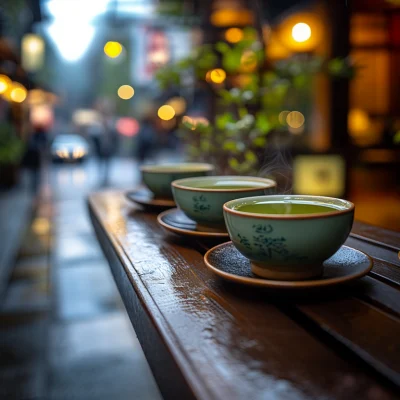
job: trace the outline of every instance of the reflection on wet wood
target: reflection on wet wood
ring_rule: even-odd
[[[214,244],[184,239],[165,232],[158,226],[155,215],[138,210],[126,202],[121,192],[93,194],[89,200],[89,209],[98,238],[108,259],[116,281],[139,339],[161,390],[165,398],[230,399],[348,399],[364,398],[384,399],[395,398],[399,369],[396,352],[400,343],[398,332],[400,326],[399,315],[400,294],[396,285],[389,286],[385,282],[376,280],[373,273],[359,284],[307,296],[283,295],[228,283],[213,275],[204,265],[203,253]],[[373,257],[385,258],[390,250],[360,239],[350,238],[369,246]],[[387,269],[398,268],[392,261],[383,259]]]

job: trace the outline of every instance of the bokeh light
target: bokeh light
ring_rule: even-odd
[[[348,117],[348,128],[351,136],[356,137],[362,136],[368,133],[371,125],[370,117],[366,111],[361,109],[356,108],[350,110]]]
[[[49,234],[51,227],[51,225],[49,219],[42,217],[39,217],[35,218],[32,224],[32,228],[33,232],[39,235],[44,235]]]
[[[317,13],[309,12],[305,12],[301,13],[295,13],[290,15],[281,22],[276,30],[272,35],[276,34],[274,39],[276,43],[275,44],[283,45],[289,52],[309,52],[316,49],[326,35],[325,31],[325,27],[320,17]],[[278,53],[283,53],[283,49],[279,49]]]
[[[41,36],[34,34],[30,33],[25,35],[22,39],[21,47],[21,51],[22,65],[24,69],[30,72],[34,72],[38,70],[42,67],[44,60],[45,42]]]
[[[171,106],[174,110],[176,114],[177,115],[182,115],[186,110],[186,102],[184,98],[180,97],[174,97],[169,100],[168,101],[166,104]]]
[[[54,114],[52,109],[49,105],[43,104],[38,104],[40,105],[35,105],[31,107],[30,117],[30,121],[33,126],[39,126],[47,128],[49,128],[52,126],[54,119]]]
[[[159,118],[165,121],[168,121],[174,118],[175,114],[175,111],[172,106],[168,105],[162,105],[158,110],[158,114]]]
[[[228,42],[233,43],[237,43],[242,40],[244,35],[242,30],[238,28],[229,28],[225,33],[225,38]]]
[[[213,69],[210,73],[210,80],[213,82],[218,84],[224,82],[224,81],[226,78],[226,73],[223,69],[217,68],[218,69]]]
[[[288,123],[286,121],[288,114],[291,112],[287,110],[283,110],[285,111],[280,112],[278,117],[280,124],[285,125]]]
[[[311,29],[309,25],[303,22],[294,25],[292,29],[292,35],[293,39],[297,42],[304,42],[308,40],[311,36]]]
[[[27,96],[27,92],[26,88],[22,85],[16,82],[13,82],[13,87],[10,93],[10,96],[11,100],[17,103],[21,103],[25,100]]]
[[[136,119],[127,117],[123,117],[118,120],[116,124],[116,128],[117,132],[124,136],[131,137],[135,136],[139,131],[140,127],[139,123]]]
[[[109,41],[105,44],[104,48],[104,52],[107,56],[111,58],[115,58],[119,56],[122,52],[123,48],[121,44],[119,42],[113,41]]]
[[[88,126],[102,123],[102,119],[101,115],[98,111],[91,109],[77,109],[72,115],[72,119],[73,123],[79,126]]]
[[[241,71],[244,72],[252,72],[257,66],[257,57],[255,52],[251,50],[245,50],[242,55],[240,60],[241,66]]]
[[[9,88],[11,84],[11,80],[5,75],[0,75],[0,94],[2,94],[6,92]]]
[[[118,91],[118,95],[121,99],[126,100],[127,100],[133,97],[134,95],[134,88],[129,85],[123,85],[119,87]]]
[[[299,128],[303,125],[305,121],[305,117],[304,116],[301,112],[297,111],[293,111],[287,114],[286,121],[289,126],[290,127],[295,129]]]
[[[246,9],[220,9],[214,11],[211,16],[211,23],[216,26],[226,27],[236,25],[241,25],[239,26],[247,25],[251,25],[253,22],[253,16],[252,12]]]

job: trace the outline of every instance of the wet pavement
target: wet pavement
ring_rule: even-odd
[[[86,195],[104,186],[104,177],[93,159],[82,165],[54,165],[46,179],[36,215],[31,224],[18,257],[0,314],[1,355],[6,357],[0,364],[0,398],[15,399],[85,400],[128,399],[155,400],[162,399],[119,295],[108,265],[94,235],[87,212]],[[134,162],[126,159],[117,159],[112,162],[108,178],[108,185],[127,189],[135,186],[140,180],[138,168]]]

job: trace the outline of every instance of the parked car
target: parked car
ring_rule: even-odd
[[[51,156],[53,161],[66,162],[81,162],[85,160],[89,153],[90,149],[89,143],[82,137],[78,135],[74,134],[63,134],[57,136],[53,141],[51,145]]]

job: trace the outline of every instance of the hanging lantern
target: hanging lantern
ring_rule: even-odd
[[[22,61],[22,65],[25,70],[29,72],[34,72],[38,70],[42,67],[44,61],[44,57],[45,45],[44,41],[39,35],[33,34],[27,34],[22,38],[21,55]]]

